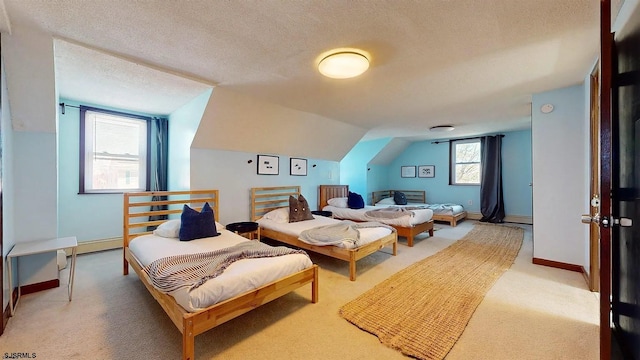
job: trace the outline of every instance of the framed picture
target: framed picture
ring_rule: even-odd
[[[416,167],[414,166],[401,166],[401,177],[406,178],[416,177]]]
[[[305,159],[295,158],[291,158],[290,161],[290,175],[299,176],[306,176],[307,174],[307,160]]]
[[[418,166],[418,177],[423,178],[431,178],[435,177],[435,166],[433,165],[425,165],[421,166]]]
[[[257,174],[268,175],[279,175],[279,156],[262,155],[258,155],[257,168]]]

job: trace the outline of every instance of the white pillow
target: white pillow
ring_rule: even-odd
[[[342,197],[338,198],[332,198],[327,201],[328,205],[341,208],[348,208],[348,198],[346,197]]]
[[[262,216],[264,217],[262,218],[274,221],[278,223],[288,223],[289,221],[289,208],[287,207],[282,207],[284,208],[279,208],[271,211]]]
[[[154,235],[167,238],[179,238],[179,232],[181,224],[181,219],[175,219],[173,220],[169,220],[164,222],[157,227],[153,232]]]
[[[387,197],[377,202],[376,205],[395,205],[395,201],[393,197]]]

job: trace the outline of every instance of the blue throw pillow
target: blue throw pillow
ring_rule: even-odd
[[[358,194],[353,192],[349,192],[347,202],[348,207],[352,209],[359,209],[364,208],[364,201],[361,195]]]
[[[406,195],[402,192],[396,191],[394,194],[394,200],[397,205],[405,205],[407,204],[407,200]]]
[[[212,237],[220,235],[217,231],[215,223],[213,210],[207,202],[204,205],[200,213],[185,204],[183,210],[181,217],[181,225],[179,233],[179,240],[186,241],[208,237]]]

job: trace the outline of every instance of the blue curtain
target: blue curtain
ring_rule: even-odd
[[[505,213],[503,197],[502,169],[501,158],[501,142],[503,135],[498,135],[494,136],[486,136],[481,138],[482,156],[481,160],[482,166],[480,194],[480,201],[482,217],[480,222],[501,223],[504,221]]]
[[[151,163],[150,180],[150,191],[164,191],[168,190],[168,119],[164,118],[154,118],[150,121],[151,133],[150,139],[151,143],[151,153],[150,159]],[[160,216],[150,216],[149,221],[168,219],[165,214]],[[167,205],[163,206],[152,206],[150,210],[154,211],[167,209]],[[166,200],[166,196],[154,196],[152,201]],[[149,227],[149,232],[156,227]]]

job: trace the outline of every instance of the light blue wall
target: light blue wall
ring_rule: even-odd
[[[456,203],[461,204],[470,212],[480,212],[480,186],[455,186],[449,185],[449,142],[435,144],[430,141],[414,142],[385,169],[377,169],[369,174],[369,191],[392,189],[409,190],[425,190],[427,195],[427,203]],[[531,131],[504,132],[502,151],[503,178],[505,209],[507,215],[516,216],[532,216],[531,176]],[[419,166],[422,165],[435,165],[435,178],[402,178],[400,174],[400,166]]]
[[[190,187],[190,149],[194,138],[213,89],[209,89],[197,97],[177,110],[169,116],[169,132],[170,134],[169,147],[168,189],[172,190],[188,190]]]
[[[326,184],[338,184],[340,172],[338,162],[313,159],[307,159],[307,176],[290,176],[290,157],[285,155],[269,154],[279,156],[279,175],[257,175],[257,153],[252,153],[192,148],[191,153],[191,189],[220,189],[220,215],[217,220],[224,224],[241,221],[248,221],[250,217],[250,192],[252,187],[287,186],[301,185],[301,192],[308,201],[312,210],[317,209],[317,202],[319,185]]]
[[[367,175],[367,194],[361,194],[365,200],[366,204],[372,205],[372,193],[377,190],[388,189],[388,179],[389,165],[369,165]]]
[[[59,156],[58,179],[58,233],[59,237],[76,236],[79,242],[102,239],[122,237],[123,199],[122,194],[87,194],[79,195],[79,109],[74,107],[66,106],[64,115],[59,110],[58,147]],[[78,102],[67,99],[59,99],[67,105],[79,106]],[[93,106],[110,110],[123,111],[123,110],[83,103],[82,105]],[[144,114],[127,111],[127,112],[146,116],[153,116],[148,114]]]
[[[358,142],[340,162],[340,184],[344,184],[349,185],[349,190],[361,194],[366,199],[364,194],[368,193],[368,177],[367,164],[393,139],[389,138],[383,138],[374,140]]]

